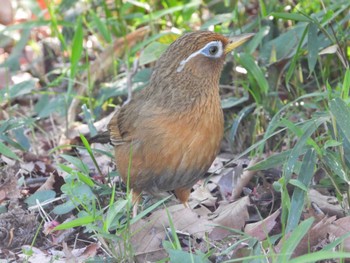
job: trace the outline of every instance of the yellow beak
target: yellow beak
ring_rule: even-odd
[[[256,34],[252,33],[247,33],[245,34],[238,35],[236,36],[230,37],[230,41],[226,46],[224,50],[225,55],[226,54],[230,52],[237,47],[241,45],[250,39]]]

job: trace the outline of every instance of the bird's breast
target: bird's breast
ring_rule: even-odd
[[[130,173],[130,179],[131,187],[141,190],[152,192],[173,190],[182,187],[192,187],[204,174],[209,168],[218,152],[223,133],[223,116],[219,98],[196,105],[186,111],[160,114],[156,114],[138,125],[142,125],[142,129],[137,129],[132,146],[132,167]],[[123,150],[116,150],[117,159],[117,165],[124,162],[126,158],[131,147],[130,146],[124,146]],[[126,174],[125,167],[122,173]]]

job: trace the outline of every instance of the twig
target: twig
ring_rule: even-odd
[[[128,104],[131,101],[132,97],[132,79],[137,72],[139,64],[139,60],[136,58],[133,63],[133,67],[131,73],[129,67],[127,70],[127,79],[126,86],[127,84],[128,95],[127,100],[122,104],[124,105]]]

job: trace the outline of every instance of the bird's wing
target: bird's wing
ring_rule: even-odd
[[[108,125],[108,129],[110,133],[111,142],[115,145],[120,145],[135,140],[140,140],[143,136],[145,131],[153,131],[158,125],[157,119],[162,120],[167,117],[163,109],[158,107],[148,100],[144,100],[141,93],[139,99],[135,95],[135,99],[131,101],[127,104],[122,107],[112,118]]]
[[[121,109],[117,112],[116,112],[110,121],[107,127],[108,127],[109,134],[110,136],[110,140],[113,145],[119,145],[124,143],[123,139],[120,132],[118,125],[118,118],[121,111]]]
[[[134,134],[135,126],[134,126],[139,116],[138,111],[139,113],[139,108],[133,101],[128,104],[122,107],[119,111],[115,113],[108,125],[108,129],[110,134],[110,139],[113,145],[120,145],[126,142],[130,142],[132,139],[132,134]]]

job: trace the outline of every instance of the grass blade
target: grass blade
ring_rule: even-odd
[[[290,210],[288,217],[287,225],[286,230],[287,233],[291,231],[298,225],[301,214],[304,208],[304,203],[306,192],[299,188],[295,188],[292,196]],[[300,171],[298,178],[298,181],[307,187],[309,186],[313,176],[316,162],[316,153],[314,149],[309,149],[304,156]]]

